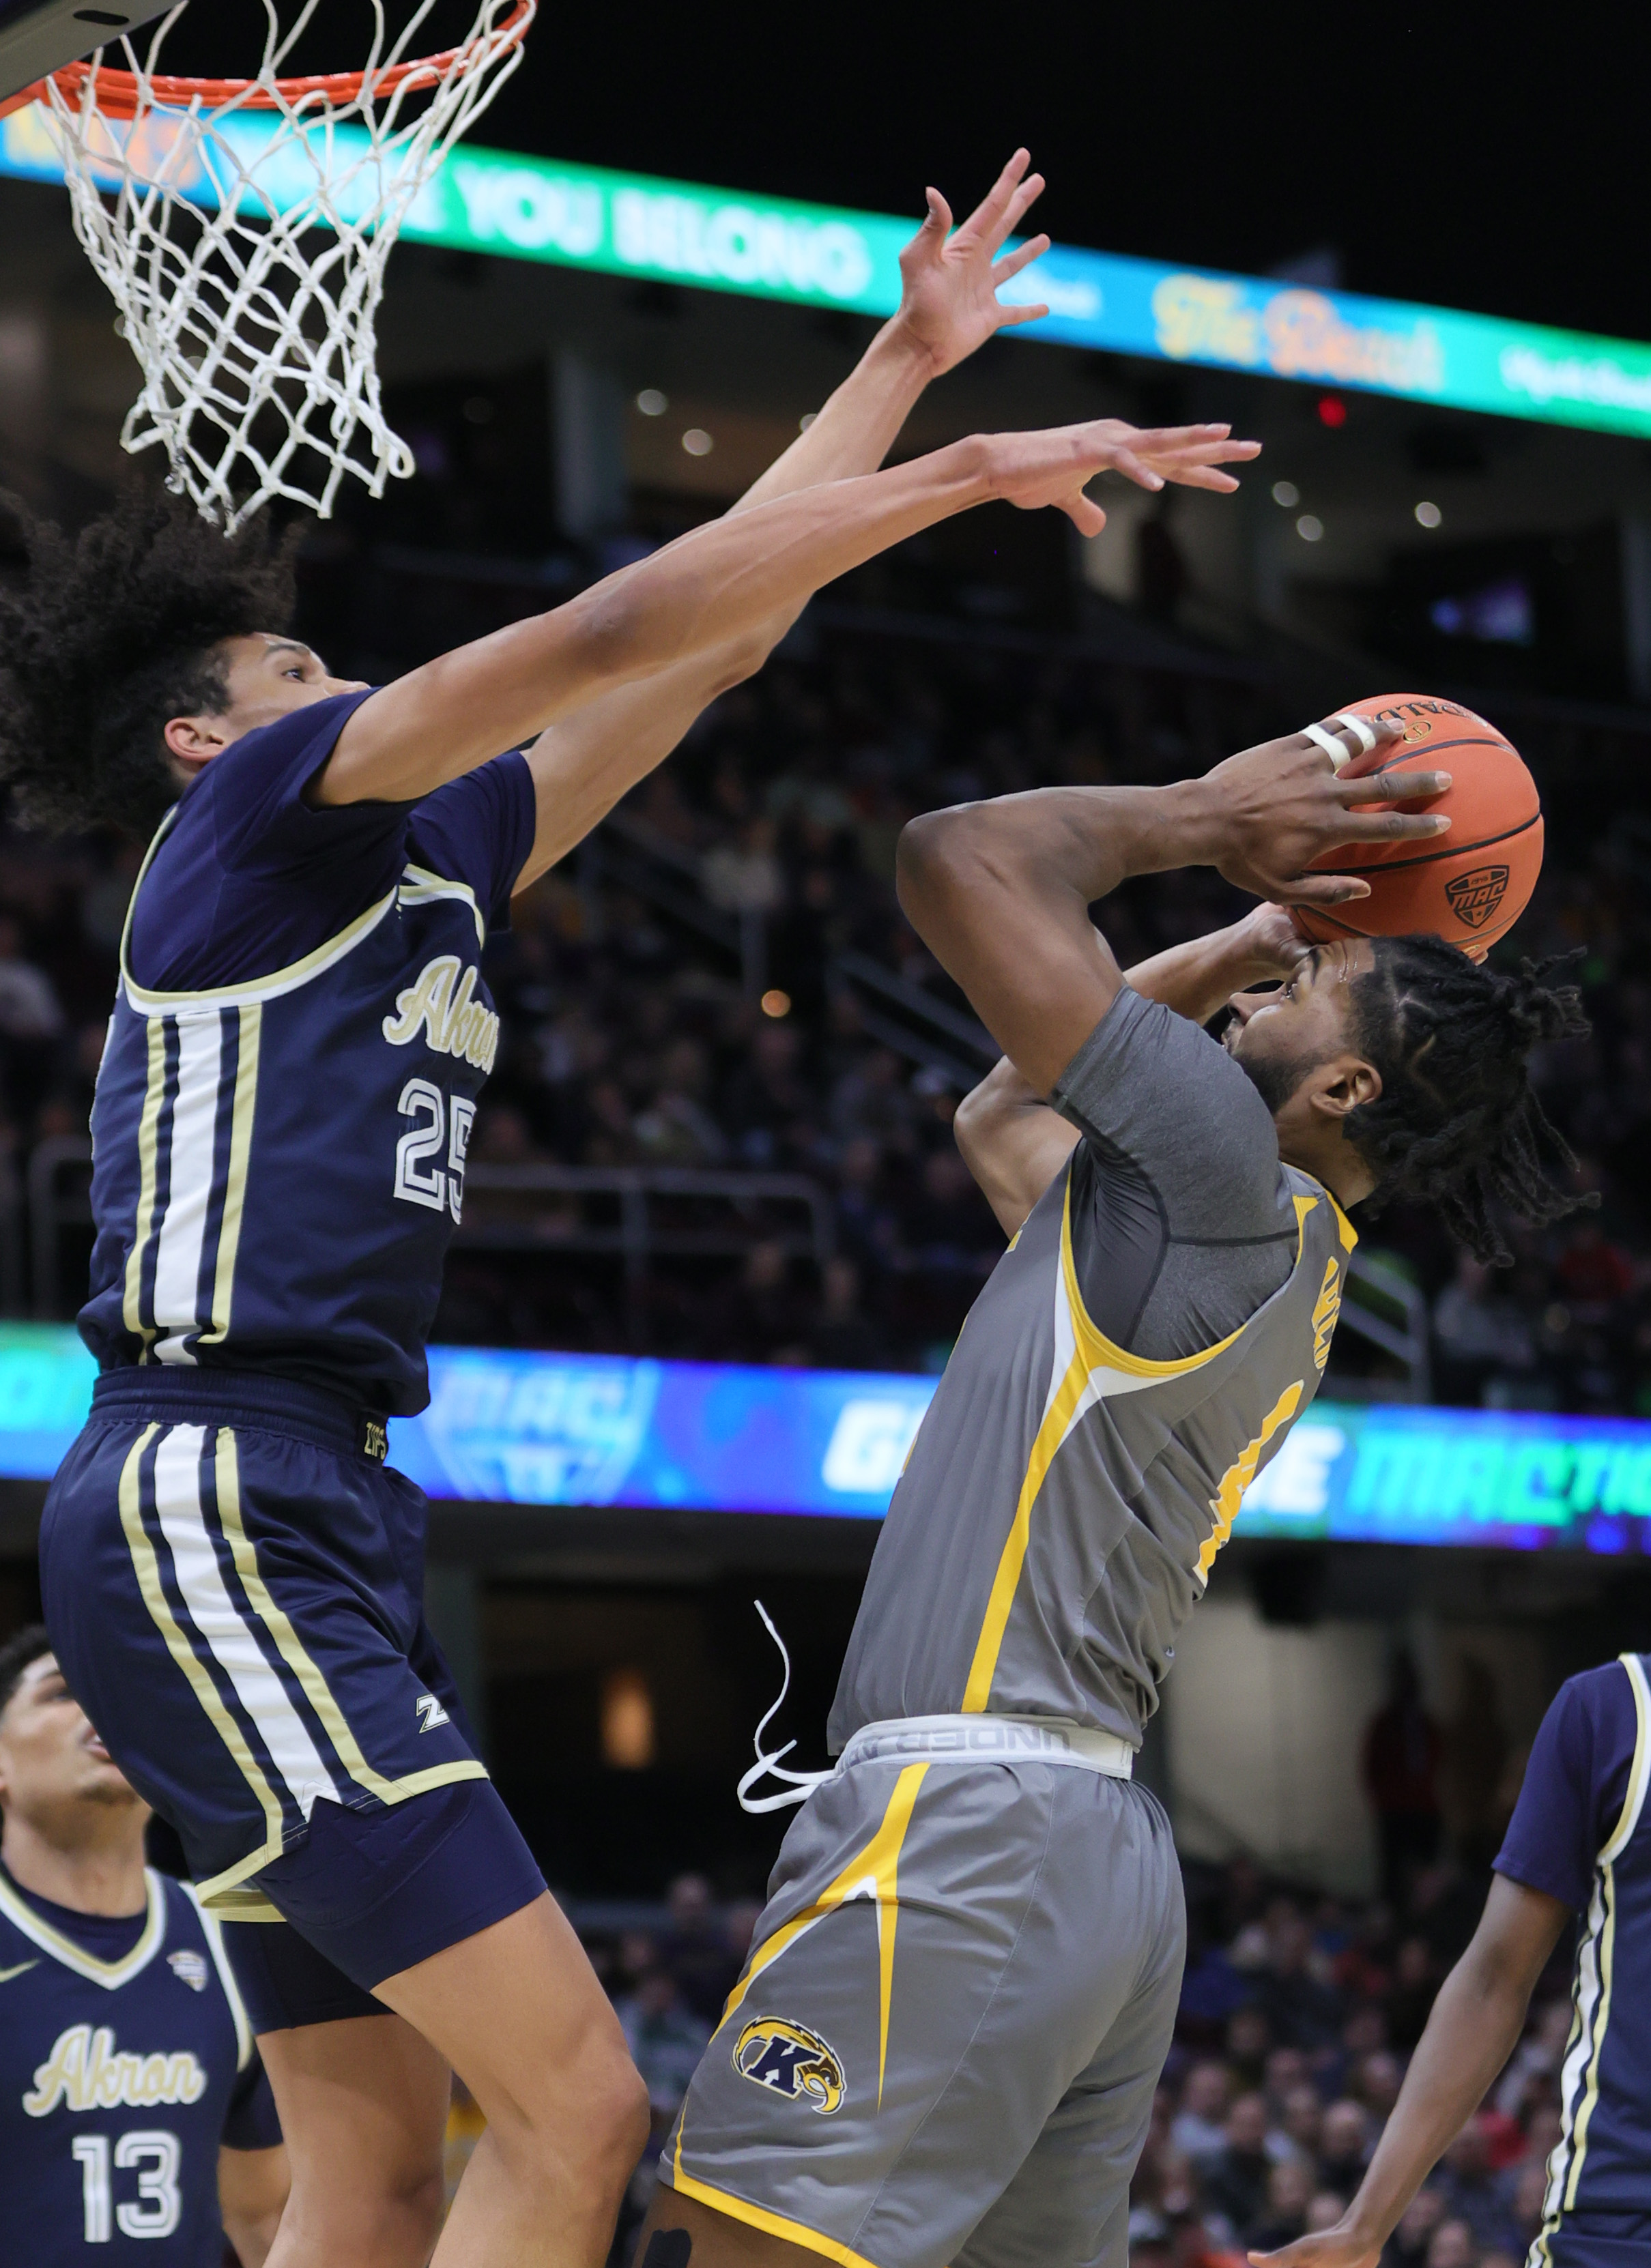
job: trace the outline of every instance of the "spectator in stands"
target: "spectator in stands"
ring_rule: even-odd
[[[708,2028],[715,2023],[741,1970],[741,1956],[730,1945],[728,1934],[716,1910],[709,1881],[698,1873],[684,1873],[671,1881],[667,1895],[670,1924],[657,1943],[659,1966],[674,1980],[685,2008]]]
[[[1207,2208],[1219,2218],[1224,2235],[1241,2238],[1261,2220],[1274,2164],[1267,2148],[1269,2124],[1265,2098],[1257,2091],[1242,2095],[1232,2102],[1225,2121],[1222,2146],[1203,2167],[1200,2185]]]
[[[1197,2063],[1187,2075],[1179,2110],[1169,2131],[1173,2147],[1200,2173],[1218,2161],[1227,2144],[1227,2117],[1233,2094],[1232,2079],[1227,2066],[1219,2060]]]
[[[1393,1654],[1387,1702],[1367,1727],[1362,1755],[1363,1780],[1376,1816],[1381,1847],[1382,1889],[1390,1904],[1403,1904],[1412,1869],[1433,1860],[1438,1850],[1441,1825],[1436,1783],[1442,1746],[1439,1727],[1424,1705],[1413,1658],[1402,1647]]]

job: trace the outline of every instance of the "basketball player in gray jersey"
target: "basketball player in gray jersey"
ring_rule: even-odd
[[[1377,781],[1338,777],[1348,756],[1385,737],[1342,721],[1234,756],[1203,780],[1164,789],[1057,789],[928,815],[905,831],[899,882],[906,913],[1004,1048],[1006,1059],[959,1112],[959,1142],[1013,1241],[970,1315],[916,1442],[878,1547],[829,1727],[839,1765],[808,1797],[784,1845],[750,1956],[667,2145],[641,2268],[702,2268],[817,2257],[868,2268],[1124,2268],[1129,2183],[1173,2026],[1184,1945],[1181,1886],[1167,1818],[1129,1774],[1182,1624],[1202,1593],[1247,1488],[1311,1400],[1326,1363],[1360,1201],[1402,1193],[1430,1198],[1477,1252],[1499,1257],[1498,1206],[1553,1219],[1573,1202],[1549,1175],[1569,1161],[1529,1087],[1525,1060],[1537,1038],[1578,1026],[1575,992],[1485,970],[1429,936],[1306,947],[1275,905],[1123,976],[1087,909],[1130,875],[1201,863],[1265,900],[1333,904],[1366,893],[1362,882],[1304,871],[1338,844],[1441,834],[1441,814],[1369,806]],[[1232,996],[1224,1045],[1199,1028]],[[1449,784],[1438,773],[1404,790],[1423,801]]]

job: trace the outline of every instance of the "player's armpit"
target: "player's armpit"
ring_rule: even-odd
[[[1013,1238],[1060,1171],[1080,1138],[1078,1129],[1066,1122],[1037,1095],[1006,1057],[960,1104],[953,1123],[960,1153],[1006,1234]]]
[[[218,2190],[220,2212],[225,2235],[243,2268],[262,2268],[275,2240],[291,2183],[286,2148],[279,2146],[250,2151],[221,2146],[218,2157]]]

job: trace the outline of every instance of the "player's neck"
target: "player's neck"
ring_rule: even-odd
[[[38,1822],[8,1815],[0,1838],[0,1860],[22,1890],[71,1911],[110,1918],[141,1913],[147,1901],[142,1820],[122,1812],[90,1822],[77,1815],[71,1834],[58,1833],[59,1822]]]
[[[1345,1212],[1369,1197],[1375,1185],[1375,1176],[1351,1145],[1337,1132],[1279,1127],[1279,1154],[1283,1163],[1308,1174],[1327,1188]]]

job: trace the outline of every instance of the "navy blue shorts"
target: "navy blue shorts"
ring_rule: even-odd
[[[286,1915],[317,1952],[360,1990],[476,1932],[542,1895],[542,1877],[486,1777],[450,1674],[422,1615],[425,1499],[372,1453],[373,1424],[343,1400],[269,1375],[142,1367],[100,1377],[90,1419],[52,1483],[42,1525],[40,1560],[47,1621],[69,1683],[134,1787],[177,1829],[204,1904],[222,1919],[255,1921],[273,1932]]]
[[[1651,2257],[1651,2213],[1585,2212],[1564,2214],[1557,2229],[1544,2238],[1545,2257],[1551,2268],[1641,2268]]]

